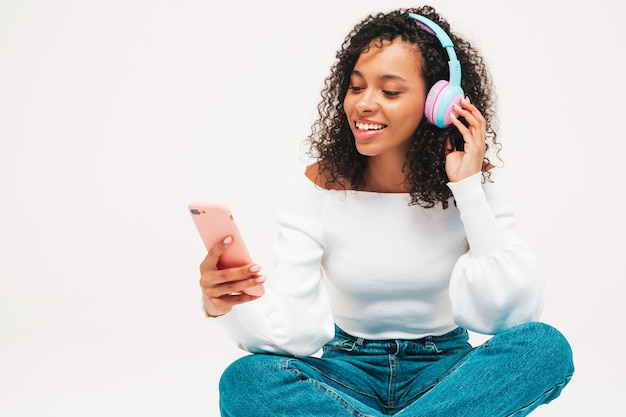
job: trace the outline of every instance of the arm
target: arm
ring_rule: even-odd
[[[321,264],[323,249],[320,243],[319,226],[326,197],[312,187],[305,187],[300,181],[299,185],[290,187],[284,203],[277,215],[278,233],[274,247],[276,259],[276,265],[266,284],[266,294],[255,301],[237,305],[228,313],[217,319],[226,329],[242,349],[252,352],[267,352],[303,356],[310,355],[318,351],[334,334],[334,323],[325,287],[322,279]]]
[[[450,294],[456,323],[471,330],[487,334],[492,334],[518,324],[538,319],[543,305],[543,290],[544,278],[537,259],[530,247],[518,238],[514,230],[514,209],[507,188],[506,180],[499,169],[492,169],[491,174],[492,181],[481,185],[482,174],[478,173],[456,183],[449,183],[461,214],[470,250],[459,258],[453,271],[450,284]]]
[[[500,171],[494,168],[490,173],[494,181],[481,185],[483,160],[486,148],[486,120],[474,105],[464,98],[454,109],[455,113],[465,118],[467,126],[454,117],[450,118],[461,134],[465,143],[463,151],[456,150],[449,141],[446,156],[446,172],[450,181],[448,185],[452,191],[461,215],[469,245],[469,251],[459,258],[453,270],[450,283],[450,295],[455,322],[459,325],[480,333],[493,334],[501,330],[538,318],[543,304],[543,276],[536,257],[531,248],[517,237],[514,230],[514,209]]]

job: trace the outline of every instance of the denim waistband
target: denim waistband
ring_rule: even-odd
[[[374,354],[420,354],[437,353],[463,350],[471,347],[468,342],[468,336],[467,332],[464,328],[460,327],[442,335],[428,336],[416,339],[392,339],[374,340],[357,337],[349,334],[337,326],[335,326],[335,337],[324,348],[324,352],[337,351]]]

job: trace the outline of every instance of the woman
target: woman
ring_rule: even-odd
[[[429,6],[369,16],[355,26],[343,44],[323,90],[319,117],[309,138],[310,154],[317,160],[295,179],[277,217],[276,263],[262,296],[246,294],[247,290],[267,281],[256,264],[218,271],[217,262],[230,237],[211,249],[201,266],[204,307],[208,315],[220,321],[242,348],[253,353],[234,362],[220,380],[220,407],[223,416],[417,416],[522,416],[557,397],[574,372],[570,348],[565,338],[553,327],[537,322],[543,304],[543,277],[534,253],[514,232],[512,207],[501,168],[494,167],[487,156],[487,149],[500,150],[494,129],[494,94],[487,69],[476,49],[451,31],[448,23]],[[469,346],[467,330],[493,335],[484,345]]]

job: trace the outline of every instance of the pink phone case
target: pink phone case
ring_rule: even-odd
[[[209,250],[216,244],[228,236],[231,236],[233,240],[232,244],[222,253],[218,262],[218,268],[222,269],[241,266],[252,263],[251,257],[243,240],[230,210],[226,205],[217,203],[191,203],[188,208],[193,221],[198,231],[206,249]],[[259,296],[264,294],[264,286],[261,284],[245,289],[245,293]]]

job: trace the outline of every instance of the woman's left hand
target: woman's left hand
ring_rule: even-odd
[[[464,151],[456,150],[450,137],[445,145],[447,150],[445,164],[446,174],[451,182],[458,182],[481,171],[483,166],[486,149],[486,121],[480,112],[467,98],[463,98],[460,103],[460,106],[455,105],[453,110],[456,115],[464,118],[467,123],[467,127],[455,116],[451,115],[451,121],[457,128],[463,137],[464,143]]]

